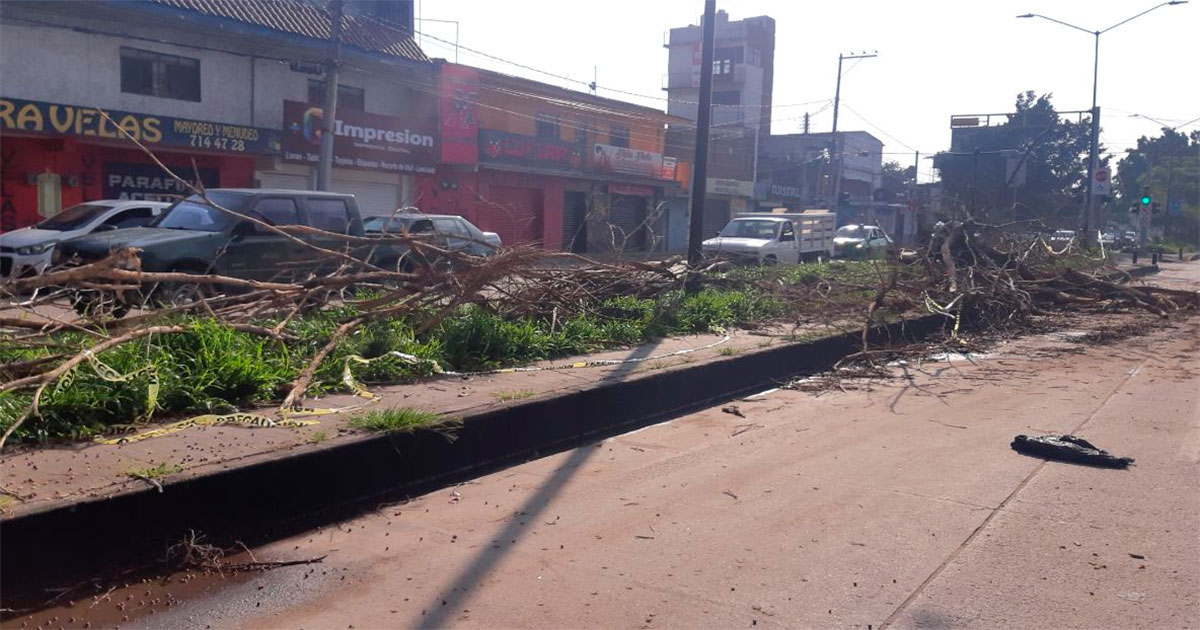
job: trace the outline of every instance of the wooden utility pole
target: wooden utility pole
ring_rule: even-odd
[[[693,266],[699,264],[702,258],[704,203],[707,186],[707,167],[711,106],[715,26],[716,0],[705,0],[705,9],[702,31],[702,46],[696,140],[691,187],[691,210],[689,228],[688,253],[688,263]]]

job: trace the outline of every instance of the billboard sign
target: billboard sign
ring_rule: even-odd
[[[405,118],[348,110],[339,112],[334,124],[333,163],[335,167],[402,173],[432,173],[439,160],[438,121],[432,117]],[[319,107],[296,101],[284,101],[284,121],[283,158],[285,162],[316,164],[319,158],[323,110]]]
[[[478,104],[480,84],[478,70],[474,68],[444,63],[441,68],[441,159],[443,163],[451,164],[474,165],[479,161],[479,146],[478,137],[479,131]]]

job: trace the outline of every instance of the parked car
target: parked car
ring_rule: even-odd
[[[875,258],[883,256],[887,248],[892,242],[883,229],[876,226],[850,224],[838,228],[834,237],[835,256],[843,258]]]
[[[92,233],[146,225],[155,219],[170,204],[162,202],[119,200],[96,200],[72,206],[33,226],[15,230],[0,235],[0,277],[21,277],[40,274],[50,265],[57,244],[68,239]]]
[[[1076,232],[1072,230],[1056,230],[1049,237],[1049,242],[1056,245],[1066,245],[1076,238]]]
[[[805,260],[817,260],[831,255],[833,247],[832,233],[836,218],[834,214],[823,210],[809,210],[802,212],[743,213],[737,216],[719,232],[715,238],[702,241],[702,252],[708,256],[719,256],[735,261],[744,261],[758,264],[771,265],[783,263],[796,264]]]
[[[363,222],[366,235],[398,234],[405,232],[415,235],[430,235],[432,244],[437,247],[478,256],[491,256],[500,248],[501,240],[497,233],[482,231],[463,217],[455,215],[436,215],[408,212],[390,215],[366,217]],[[408,247],[400,245],[394,245],[383,249],[375,258],[378,266],[385,268],[410,268],[418,262],[408,255]],[[426,262],[427,258],[423,257],[421,262]]]
[[[1113,247],[1117,242],[1117,236],[1115,232],[1103,232],[1100,236],[1100,242],[1107,247]]]
[[[311,248],[236,216],[240,214],[277,226],[304,225],[335,233],[364,236],[362,221],[353,195],[334,193],[277,189],[211,189],[206,194],[211,201],[233,213],[222,212],[205,203],[199,196],[191,196],[172,205],[151,225],[92,234],[62,242],[56,252],[55,261],[75,260],[85,263],[104,258],[114,251],[125,248],[136,248],[143,271],[213,273],[232,277],[262,280],[289,280],[315,273],[324,262]],[[195,283],[165,283],[153,289],[150,297],[161,303],[178,305],[193,301],[211,289],[210,285]],[[328,249],[348,249],[348,244],[341,239],[305,236],[301,239]],[[86,311],[92,307],[92,300],[80,299],[76,307]],[[113,313],[119,315],[122,309],[116,306]]]

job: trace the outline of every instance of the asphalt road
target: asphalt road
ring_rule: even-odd
[[[938,357],[892,366],[889,378],[806,384],[799,390],[780,390],[715,408],[541,459],[253,550],[256,560],[295,560],[325,556],[321,563],[232,576],[176,576],[162,583],[134,585],[26,619],[29,628],[55,617],[50,627],[251,628],[503,627],[806,627],[1155,628],[1200,626],[1200,316],[1163,323],[1148,314],[1078,317],[1065,328],[997,345],[981,355]],[[1137,462],[1130,470],[1106,470],[1023,457],[1008,447],[1015,434],[1073,433]],[[1191,266],[1163,279],[1193,289],[1198,280]]]

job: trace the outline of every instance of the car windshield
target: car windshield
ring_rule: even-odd
[[[835,237],[848,238],[863,239],[867,238],[867,232],[862,226],[844,226],[838,229],[835,234]]]
[[[780,222],[771,220],[735,220],[730,223],[720,232],[720,236],[725,237],[767,239],[775,239]]]
[[[208,205],[196,194],[171,206],[153,226],[162,228],[216,232],[220,232],[230,225],[234,220],[232,216]],[[222,207],[234,211],[242,211],[250,196],[244,193],[214,191],[207,193],[209,200]]]
[[[67,209],[54,216],[39,223],[36,227],[40,229],[59,231],[67,231],[79,229],[86,225],[111,208],[111,206],[94,204],[78,204]]]

